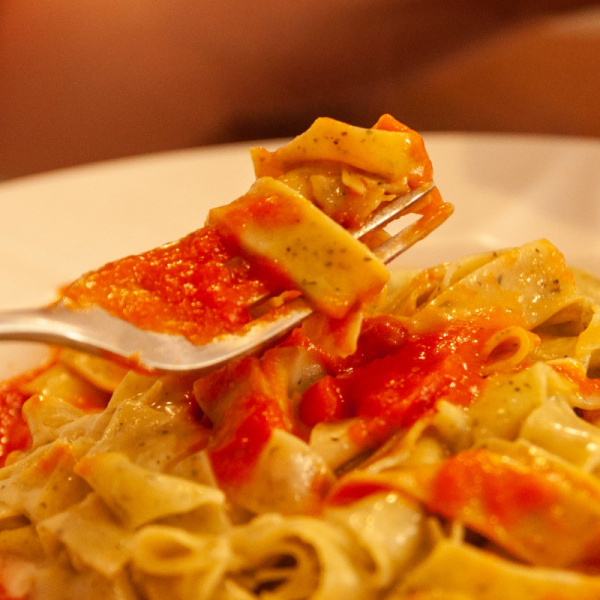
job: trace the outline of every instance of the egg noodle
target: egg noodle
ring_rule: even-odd
[[[211,213],[208,224],[261,265],[277,264],[278,275],[312,301],[318,312],[263,355],[243,358],[203,377],[150,374],[63,349],[41,371],[6,385],[23,399],[21,414],[28,428],[22,444],[9,447],[0,477],[0,598],[40,600],[254,600],[409,600],[598,600],[600,591],[600,382],[600,283],[592,276],[567,266],[561,252],[547,240],[471,256],[423,270],[384,271],[368,250],[382,237],[359,242],[343,236],[377,206],[433,177],[418,135],[386,117],[368,131],[324,119],[279,151],[254,150],[257,183],[242,200]],[[169,311],[169,331],[184,331],[196,340],[202,332]],[[225,252],[219,265],[238,269],[238,283],[251,272]],[[262,210],[265,197],[286,200],[274,226],[275,209]],[[76,303],[86,304],[83,287],[76,283],[64,293]],[[440,196],[435,194],[420,214],[444,209]],[[255,220],[235,228],[240,209]],[[109,269],[94,279],[101,293]],[[294,226],[283,217],[301,208]],[[280,255],[294,255],[289,263],[278,264]],[[320,251],[308,257],[305,242]],[[317,218],[302,202],[319,207]],[[333,249],[351,262],[332,259]]]

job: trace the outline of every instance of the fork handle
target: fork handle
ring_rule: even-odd
[[[125,358],[132,355],[138,345],[137,336],[141,331],[127,322],[122,322],[119,335],[115,334],[110,322],[114,318],[100,309],[69,309],[60,301],[53,305],[43,307],[0,311],[0,340],[7,340],[33,342],[70,348],[101,356],[115,356]]]
[[[258,351],[269,345],[304,320],[312,311],[298,298],[290,303],[289,311],[285,316],[269,320],[259,320],[246,332],[241,335],[224,335],[203,346],[195,346],[184,337],[139,329],[130,323],[113,316],[98,307],[87,309],[71,309],[62,302],[47,307],[6,311],[0,311],[0,340],[12,340],[38,342],[56,346],[68,347],[91,354],[122,359],[128,364],[141,366],[148,370],[167,371],[193,371],[199,374],[213,370],[228,360]]]
[[[31,341],[52,344],[57,343],[62,344],[65,337],[64,323],[50,314],[48,308],[32,308],[28,309],[19,309],[0,312],[0,340]]]

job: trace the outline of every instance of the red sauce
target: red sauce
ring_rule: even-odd
[[[4,466],[7,456],[13,451],[26,449],[31,441],[30,431],[22,415],[22,406],[30,395],[23,390],[23,385],[32,379],[32,375],[25,375],[9,381],[0,383],[0,466]]]
[[[286,423],[280,405],[269,395],[254,392],[247,395],[242,402],[236,403],[235,412],[227,415],[226,431],[225,435],[221,435],[222,440],[217,446],[210,449],[209,454],[215,476],[222,485],[238,484],[248,479],[274,429],[285,429]]]
[[[341,485],[336,486],[328,497],[328,504],[335,506],[343,506],[354,503],[372,494],[390,492],[396,492],[395,488],[391,483],[363,480],[359,480],[353,481],[346,481]]]
[[[221,485],[225,487],[242,483],[251,477],[257,462],[274,429],[290,430],[292,426],[287,395],[287,383],[277,362],[277,350],[266,352],[261,359],[250,357],[229,363],[224,367],[196,381],[194,385],[194,392],[205,412],[205,423],[210,429],[210,438],[207,448],[215,476]]]
[[[263,277],[257,278],[248,262],[236,256],[236,250],[213,228],[205,227],[174,243],[116,261],[84,276],[63,290],[63,296],[83,307],[98,305],[110,312],[144,329],[183,335],[195,343],[205,343],[217,335],[237,330],[250,320],[248,305],[268,289]]]
[[[479,395],[486,378],[481,373],[480,347],[496,330],[470,324],[451,325],[442,331],[409,335],[397,348],[393,343],[388,349],[393,349],[390,354],[354,368],[350,372],[324,377],[305,392],[299,410],[300,419],[310,427],[320,422],[348,418],[357,419],[350,432],[356,443],[380,443],[396,430],[410,425],[434,409],[435,404],[442,399],[466,407]]]
[[[249,224],[260,223],[261,228],[281,228],[294,225],[303,220],[303,216],[295,205],[282,203],[281,197],[275,194],[261,194],[251,192],[224,207],[215,209],[211,214],[223,211],[226,216],[227,224],[231,225],[233,230],[240,231]]]
[[[450,518],[457,518],[466,511],[474,510],[473,502],[478,505],[478,512],[482,510],[486,520],[491,517],[493,522],[507,529],[529,514],[547,511],[558,499],[559,495],[556,485],[541,474],[520,466],[507,463],[502,456],[492,454],[484,450],[461,453],[444,462],[434,480],[429,503],[430,507]]]
[[[390,315],[378,315],[374,317],[365,317],[361,329],[356,351],[350,356],[343,358],[331,355],[305,336],[301,328],[294,330],[282,345],[291,345],[305,348],[318,357],[318,359],[330,373],[336,375],[349,372],[358,367],[363,366],[376,359],[390,355],[400,348],[408,335],[400,320]]]

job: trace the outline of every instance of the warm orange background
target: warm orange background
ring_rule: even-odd
[[[288,136],[305,129],[316,116],[326,115],[370,126],[381,112],[390,112],[418,130],[510,131],[600,136],[600,5],[597,1],[559,0],[223,0],[209,2],[202,0],[0,0],[0,179],[81,163],[126,155],[243,139]]]

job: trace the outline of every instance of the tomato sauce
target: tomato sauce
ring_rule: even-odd
[[[9,454],[14,451],[27,449],[31,441],[30,431],[22,415],[22,406],[30,395],[23,390],[23,385],[32,378],[29,374],[0,384],[0,467],[4,465]]]
[[[270,290],[263,275],[259,278],[251,264],[238,256],[235,247],[224,239],[214,228],[205,227],[171,244],[113,262],[84,276],[63,290],[63,296],[82,308],[97,305],[143,329],[183,335],[195,343],[205,343],[217,335],[237,330],[250,320],[248,306],[258,297]]]
[[[375,481],[361,480],[353,481],[346,481],[341,485],[336,486],[329,495],[327,499],[328,504],[332,506],[345,506],[361,500],[373,494],[382,493],[398,493],[393,484],[381,481]]]
[[[532,513],[548,511],[558,499],[557,485],[542,475],[531,470],[507,463],[502,456],[494,455],[484,450],[461,453],[444,462],[433,482],[429,504],[432,508],[451,518],[458,518],[465,511],[473,510],[473,503],[480,504],[479,509],[496,523],[507,529],[515,525],[523,518]]]
[[[339,419],[356,419],[350,433],[355,442],[361,444],[380,443],[394,431],[411,425],[420,418],[433,410],[436,403],[442,399],[461,406],[467,406],[477,398],[486,378],[481,372],[481,347],[496,330],[473,324],[459,324],[439,331],[421,334],[406,334],[404,341],[388,345],[389,354],[353,368],[348,372],[324,377],[305,392],[299,407],[299,417],[310,428],[318,423]],[[377,348],[376,344],[371,340],[370,347]]]
[[[292,425],[287,395],[287,379],[282,377],[282,372],[277,363],[277,350],[269,351],[262,357],[246,357],[238,361],[232,361],[220,369],[194,382],[194,393],[204,413],[203,424],[208,428],[209,436],[207,450],[216,479],[223,487],[234,486],[250,479],[260,455],[275,429],[290,430]]]
[[[263,228],[283,228],[295,225],[303,220],[304,216],[300,211],[298,207],[292,204],[282,204],[281,199],[276,193],[255,193],[251,192],[224,207],[227,216],[227,220],[233,230],[242,231],[247,224],[260,223]],[[224,209],[215,209],[216,212]]]
[[[269,395],[254,392],[248,394],[240,405],[236,406],[236,412],[227,416],[228,421],[226,428],[231,434],[222,436],[223,440],[217,446],[209,450],[209,454],[214,473],[218,481],[223,485],[239,484],[251,477],[253,469],[259,458],[274,429],[286,429],[286,423],[280,405]]]
[[[318,358],[329,373],[337,375],[350,372],[357,367],[363,366],[372,361],[389,355],[399,349],[408,335],[403,325],[399,319],[391,315],[379,315],[372,317],[364,317],[356,350],[352,355],[345,357],[333,356],[318,345],[312,342],[305,334],[301,328],[295,329],[281,345],[287,345],[305,348]]]

